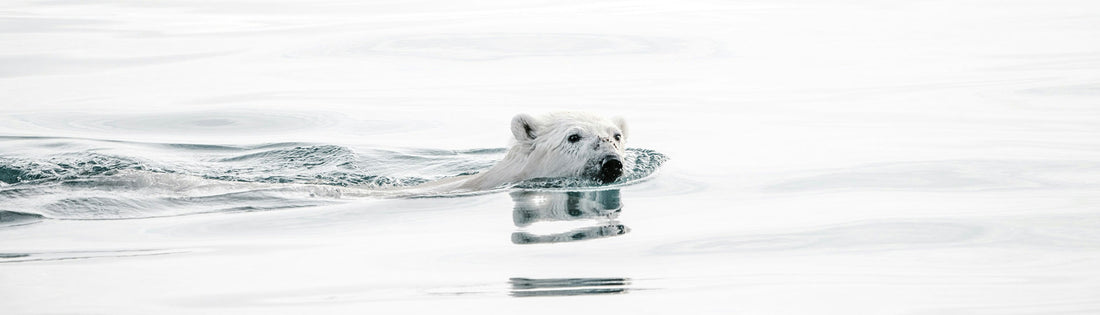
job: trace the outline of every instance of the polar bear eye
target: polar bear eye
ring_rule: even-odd
[[[574,143],[580,140],[582,136],[575,134],[572,135],[570,135],[567,139],[569,142]]]
[[[617,141],[621,141],[621,134],[615,134],[614,137],[615,140]]]

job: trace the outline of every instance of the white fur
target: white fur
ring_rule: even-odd
[[[515,139],[504,158],[487,171],[474,175],[451,178],[418,186],[417,190],[424,189],[435,191],[470,191],[490,189],[508,183],[513,183],[535,178],[574,177],[586,176],[598,162],[611,154],[623,160],[627,135],[626,121],[618,117],[611,119],[587,113],[571,112],[555,112],[538,117],[522,114],[516,115],[511,122],[511,130]],[[574,133],[582,138],[574,143],[567,140]],[[615,135],[622,136],[619,140],[614,139]]]

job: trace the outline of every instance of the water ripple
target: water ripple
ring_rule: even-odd
[[[16,211],[58,219],[117,219],[159,217],[201,213],[269,210],[325,205],[356,198],[393,196],[420,197],[425,195],[394,194],[386,189],[410,187],[441,178],[478,173],[487,169],[504,156],[505,150],[500,148],[467,150],[399,149],[354,148],[330,144],[280,143],[246,146],[146,143],[66,138],[0,137],[5,150],[0,152],[0,210]],[[652,150],[628,149],[627,174],[610,186],[620,186],[638,182],[655,173],[666,157]],[[516,186],[563,189],[608,189],[607,185],[571,179],[549,178],[520,183]],[[500,187],[490,192],[502,191],[510,187]]]
[[[0,263],[16,263],[29,262],[52,261],[100,258],[109,258],[164,255],[188,252],[184,250],[159,250],[151,249],[149,250],[124,250],[102,251],[79,251],[57,252],[14,253],[0,253]]]
[[[690,254],[742,253],[777,252],[808,253],[862,252],[954,248],[971,248],[997,245],[1022,246],[1049,249],[1100,249],[1100,227],[1095,214],[1073,216],[1012,218],[942,222],[933,220],[905,220],[861,223],[822,228],[805,232],[768,234],[715,236],[702,239],[671,243],[658,246],[652,251],[662,254],[681,255]]]
[[[890,163],[863,165],[846,169],[824,171],[817,174],[790,179],[767,186],[763,190],[767,192],[798,192],[844,190],[865,190],[966,191],[1071,188],[1083,189],[1100,187],[1100,163],[1089,161],[1065,160],[946,160]]]
[[[663,53],[677,50],[682,45],[680,41],[669,39],[632,36],[597,34],[539,33],[476,33],[474,34],[438,34],[410,35],[373,40],[344,48],[334,48],[320,54],[337,56],[346,55],[378,55],[405,56],[440,59],[473,61],[546,56],[590,56]]]
[[[0,211],[0,227],[8,227],[24,225],[36,223],[44,219],[43,215],[10,211]]]
[[[83,113],[60,113],[15,115],[16,119],[39,126],[51,129],[70,131],[109,131],[118,133],[183,134],[227,134],[231,133],[248,134],[281,133],[289,131],[313,128],[331,125],[335,119],[315,113],[293,112],[275,112],[255,113],[210,111],[211,112],[197,112],[115,115],[102,115]]]
[[[231,52],[214,52],[208,53],[179,54],[152,56],[138,56],[123,58],[103,58],[71,57],[59,55],[22,55],[0,56],[0,78],[42,75],[71,74],[104,71],[117,69],[123,67],[144,66],[189,61],[227,55]]]

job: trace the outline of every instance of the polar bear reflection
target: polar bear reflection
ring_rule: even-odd
[[[524,231],[517,231],[512,234],[512,242],[516,244],[551,243],[566,242],[617,236],[629,232],[629,228],[619,223],[617,218],[622,209],[619,189],[598,191],[539,191],[527,190],[515,191],[510,194],[515,204],[513,215],[514,224],[522,229],[541,221],[567,221],[592,220],[594,225],[551,234],[534,234]]]

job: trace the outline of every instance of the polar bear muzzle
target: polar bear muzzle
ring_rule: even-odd
[[[601,162],[601,166],[596,178],[598,180],[603,183],[609,183],[614,181],[622,175],[623,171],[623,165],[618,156],[613,155],[609,155]]]

